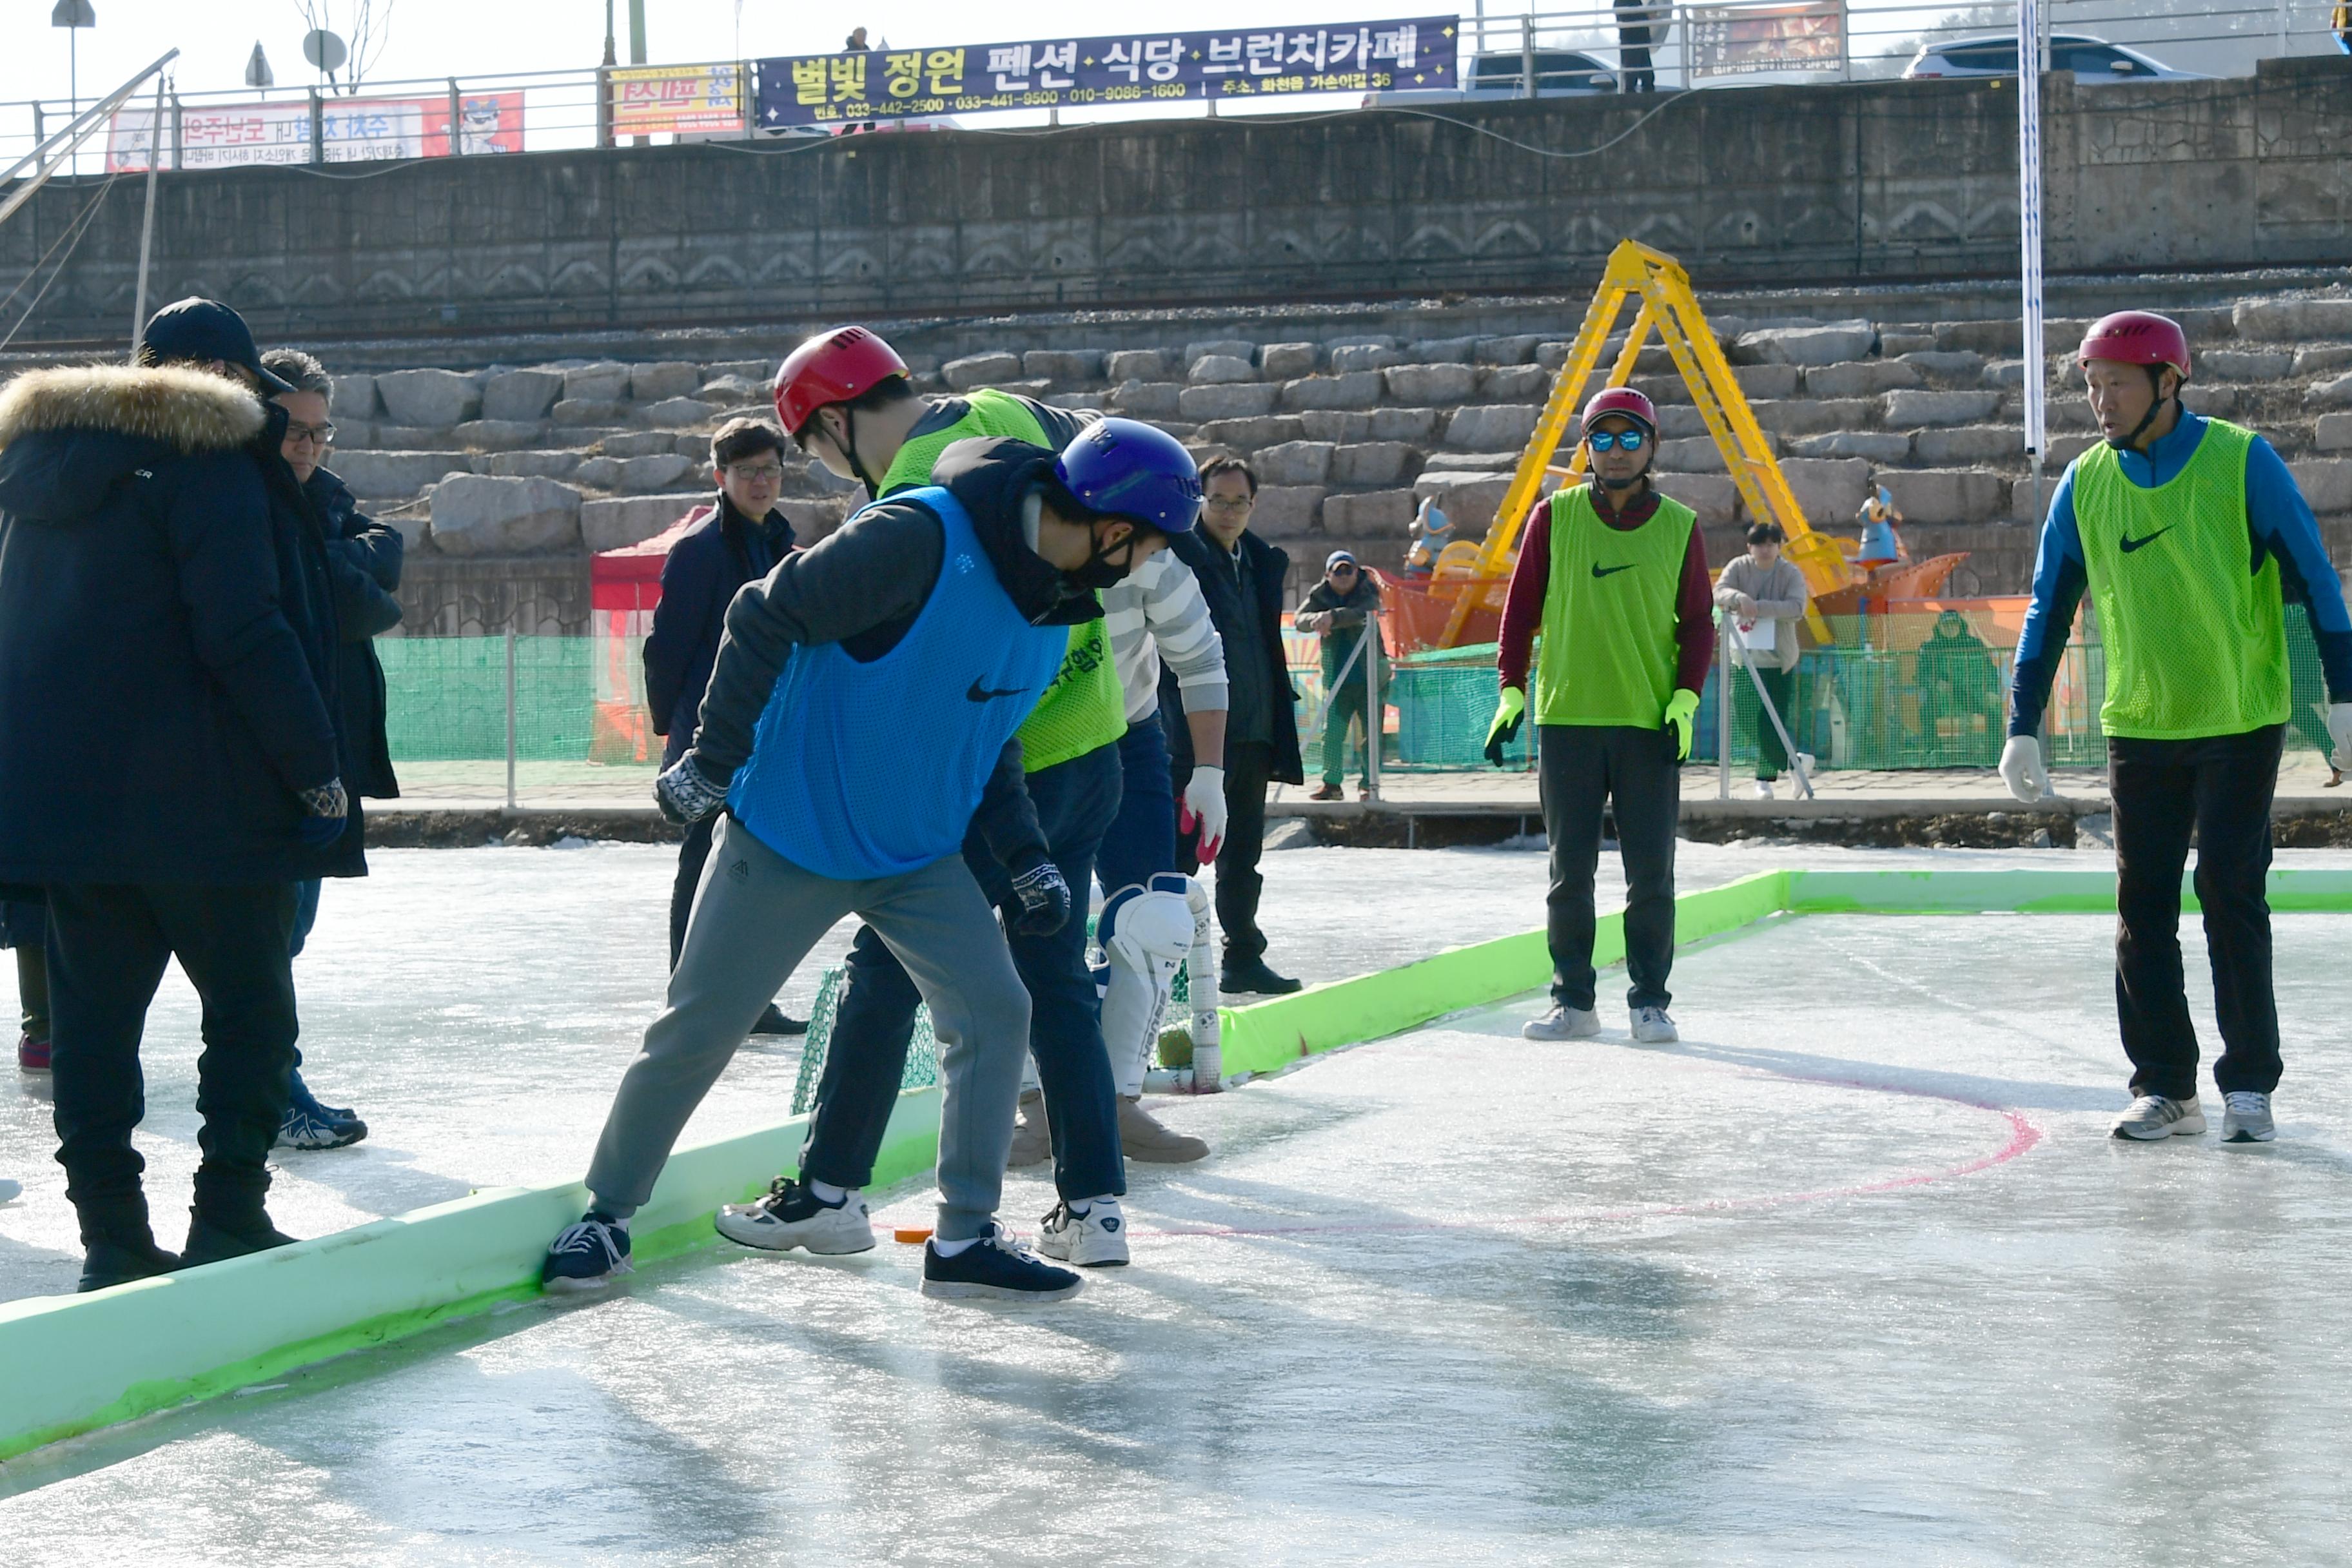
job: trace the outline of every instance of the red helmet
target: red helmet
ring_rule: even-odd
[[[884,340],[861,326],[846,326],[814,334],[797,347],[784,359],[774,381],[774,403],[785,432],[796,436],[821,407],[856,398],[890,377],[908,375],[908,365]]]
[[[2078,352],[2078,363],[2086,364],[2095,359],[2152,366],[2169,365],[2186,381],[2190,372],[2190,357],[2185,333],[2179,322],[2163,315],[2142,311],[2121,311],[2104,316],[2088,329]]]
[[[1581,416],[1580,431],[1588,431],[1600,417],[1617,415],[1639,422],[1654,439],[1658,429],[1655,407],[1646,395],[1629,386],[1605,388],[1588,401]]]

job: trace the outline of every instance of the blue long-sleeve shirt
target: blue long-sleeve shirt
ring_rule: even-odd
[[[2250,529],[2249,571],[2259,571],[2266,557],[2279,561],[2284,598],[2304,605],[2314,633],[2330,702],[2352,701],[2352,618],[2312,511],[2283,459],[2267,441],[2257,436],[2249,449],[2245,476],[2245,505]],[[2075,465],[2070,465],[2053,497],[2040,541],[2032,598],[2018,647],[2012,683],[2010,734],[2037,734],[2088,576],[2073,500]],[[2117,455],[2124,478],[2139,488],[2153,489],[2180,474],[2201,441],[2207,421],[2183,409],[2174,430],[2151,444],[2147,451],[2124,450]]]

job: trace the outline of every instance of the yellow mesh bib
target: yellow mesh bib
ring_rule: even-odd
[[[2250,571],[2252,550],[2243,487],[2252,432],[2220,420],[2208,420],[2197,448],[2180,473],[2155,489],[2142,489],[2124,476],[2116,452],[2102,444],[2075,459],[2073,502],[2105,655],[2105,692],[2100,716],[2106,733],[2130,738],[2179,740],[2240,733],[2289,719],[2291,693],[2279,566],[2267,555],[2260,571]]]

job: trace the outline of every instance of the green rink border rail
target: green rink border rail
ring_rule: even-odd
[[[0,1461],[63,1439],[271,1380],[344,1353],[384,1344],[535,1296],[546,1241],[585,1207],[586,1189],[574,1184],[486,1191],[269,1252],[82,1296],[33,1298],[0,1304]],[[1223,1013],[1223,1062],[1235,1076],[1276,1073],[1318,1053],[1395,1034],[1447,1015],[1522,995],[1549,984],[1550,966],[1542,931],[1469,944],[1411,963]],[[1781,915],[1839,913],[1942,915],[2112,912],[2115,877],[2103,870],[1854,871],[1770,870],[1677,899],[1677,943],[1701,942]],[[755,1131],[677,1151],[633,1229],[634,1257],[646,1263],[720,1244],[709,1222],[719,1205],[753,1198],[776,1171],[794,1168],[808,1119],[800,1116]],[[922,1175],[935,1163],[941,1092],[928,1087],[902,1094],[874,1173],[877,1189]],[[2352,912],[2352,871],[2290,870],[2271,873],[2270,903],[2279,912]],[[1599,921],[1594,962],[1604,966],[1623,959],[1622,915]],[[2184,908],[2195,909],[2194,889],[2184,880]]]

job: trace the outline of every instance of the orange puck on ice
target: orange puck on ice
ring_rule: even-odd
[[[932,1227],[899,1226],[894,1229],[894,1240],[905,1244],[919,1244],[927,1242],[933,1235]]]

